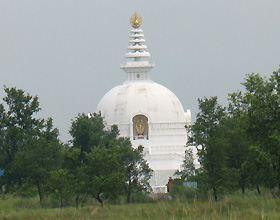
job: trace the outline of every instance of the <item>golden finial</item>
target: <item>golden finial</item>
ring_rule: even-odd
[[[133,28],[138,28],[140,27],[142,23],[142,19],[140,15],[136,12],[132,15],[132,16],[130,20],[130,22]]]

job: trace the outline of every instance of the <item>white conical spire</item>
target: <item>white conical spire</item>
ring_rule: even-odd
[[[147,58],[150,57],[150,53],[146,51],[147,47],[144,43],[145,43],[144,34],[143,36],[143,31],[140,27],[142,23],[142,19],[137,13],[133,13],[135,14],[131,17],[130,22],[133,28],[130,32],[131,32],[128,49],[128,51],[125,55],[126,58],[133,58],[133,62],[128,62],[123,66],[122,64],[121,68],[127,73],[127,81],[125,82],[131,81],[146,80],[150,81],[149,78],[149,71],[156,65],[152,65],[147,61],[140,60],[143,58]]]
[[[145,43],[144,35],[142,34],[143,32],[143,30],[139,28],[133,28],[131,31],[130,39],[129,42],[130,44],[127,49],[128,49],[129,53],[128,51],[125,55],[126,58],[134,58],[134,61],[138,61],[142,58],[150,57],[150,53],[145,51],[146,48],[147,50],[147,46],[142,43]]]

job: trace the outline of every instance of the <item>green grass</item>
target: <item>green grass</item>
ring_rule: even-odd
[[[276,220],[280,219],[280,199],[276,198],[271,195],[260,196],[254,195],[249,195],[244,197],[237,195],[225,196],[216,202],[211,199],[202,200],[181,198],[167,199],[161,199],[155,202],[149,203],[138,203],[117,205],[106,203],[102,208],[97,202],[90,200],[82,207],[77,210],[71,206],[63,208],[51,208],[57,204],[51,199],[46,199],[42,208],[39,204],[38,198],[25,198],[15,197],[11,195],[0,196],[0,219],[3,220],[22,219],[20,220],[55,219],[77,219],[81,220],[92,219],[113,219],[111,220],[131,219],[135,220],[140,219],[158,219],[163,220],[182,219],[197,220],[210,219],[217,220],[222,219],[243,220]]]

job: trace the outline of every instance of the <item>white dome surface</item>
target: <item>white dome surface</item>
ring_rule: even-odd
[[[150,123],[172,123],[177,122],[182,123],[186,123],[186,120],[184,116],[184,110],[180,102],[174,93],[165,87],[159,84],[155,83],[151,81],[149,82],[141,81],[139,82],[131,82],[115,87],[105,94],[99,103],[97,107],[97,112],[101,112],[104,117],[108,125],[117,124],[128,124],[132,123],[132,119],[135,115],[140,114],[145,115],[148,119]]]

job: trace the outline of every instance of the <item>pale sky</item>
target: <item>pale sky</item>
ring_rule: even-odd
[[[280,66],[280,0],[274,0],[172,0],[145,0],[139,1],[129,0],[0,0],[0,86],[0,98],[4,98],[3,86],[16,87],[38,96],[42,110],[38,117],[53,117],[55,126],[60,130],[62,142],[70,139],[69,130],[72,120],[80,113],[94,112],[99,101],[107,91],[125,81],[125,74],[119,67],[127,61],[124,57],[128,44],[130,28],[129,19],[134,12],[138,12],[143,18],[143,29],[148,49],[151,55],[150,62],[157,64],[150,74],[151,79],[165,86],[175,93],[180,100],[185,110],[190,108],[194,119],[198,109],[197,99],[205,97],[218,96],[221,105],[227,105],[227,94],[242,89],[240,83],[244,81],[245,73],[259,73],[264,76],[268,76]]]

